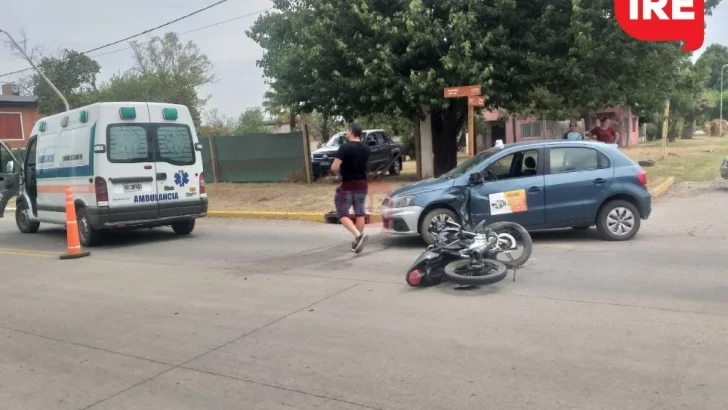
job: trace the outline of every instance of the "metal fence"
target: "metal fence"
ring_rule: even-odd
[[[203,147],[202,155],[206,182],[285,182],[294,175],[305,172],[304,133],[299,131],[294,133],[254,134],[234,136],[198,137]]]

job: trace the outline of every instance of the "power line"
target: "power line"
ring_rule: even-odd
[[[117,41],[79,53],[85,55],[92,52],[97,51],[146,34],[187,18],[206,10],[228,1],[230,0],[220,0],[220,1],[174,20],[153,28],[144,31]],[[178,34],[183,35],[202,30],[250,16],[264,12],[272,8],[265,9],[239,16],[229,19],[191,30]],[[6,73],[0,75],[2,77],[18,74],[34,69],[30,67],[28,68]],[[126,47],[124,48],[96,55],[91,57],[97,57],[124,51],[129,49],[132,47]],[[57,62],[62,62],[68,60],[68,58],[57,60]]]

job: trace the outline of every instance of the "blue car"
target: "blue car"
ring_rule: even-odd
[[[648,190],[646,172],[637,164],[613,145],[590,141],[546,140],[515,143],[489,149],[474,156],[442,176],[421,181],[398,189],[385,199],[382,208],[382,220],[386,231],[395,234],[419,234],[429,245],[435,241],[433,233],[449,219],[474,226],[485,218],[488,224],[499,221],[511,221],[519,223],[529,230],[565,228],[587,229],[595,225],[605,239],[615,241],[629,240],[637,234],[642,219],[647,219],[651,212],[651,195]]]

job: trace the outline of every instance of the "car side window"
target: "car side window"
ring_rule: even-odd
[[[572,147],[566,148],[552,148],[549,152],[549,172],[553,174],[570,172],[587,171],[601,169],[609,167],[610,163],[608,158],[596,150],[591,148]]]
[[[538,150],[527,150],[514,153],[506,156],[498,160],[487,168],[484,177],[493,179],[500,180],[538,175],[538,161],[539,159]]]
[[[373,140],[377,144],[376,133],[371,132],[373,133],[368,133],[365,138],[366,143],[370,145]]]
[[[376,135],[377,143],[380,145],[385,145],[387,142],[386,136],[381,132],[378,132]]]

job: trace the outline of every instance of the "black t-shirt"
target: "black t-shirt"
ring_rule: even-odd
[[[341,178],[344,185],[348,182],[353,181],[366,181],[367,177],[367,168],[370,152],[369,146],[362,142],[346,142],[340,146],[334,158],[342,160],[340,170]]]

